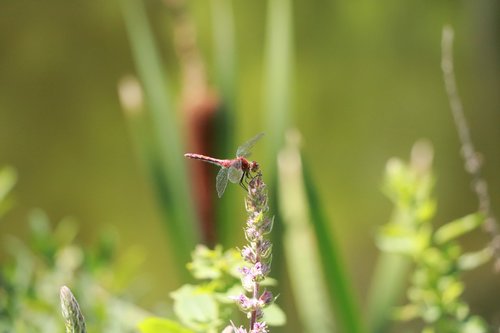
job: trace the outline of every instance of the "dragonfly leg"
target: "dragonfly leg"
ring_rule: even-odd
[[[240,179],[239,184],[247,193],[248,191],[248,187],[247,189],[248,181],[248,173],[244,171]]]
[[[250,172],[247,173],[245,179],[248,186],[249,182],[256,178],[256,177],[261,175],[261,172],[259,171],[255,172],[253,174]]]
[[[248,188],[247,187],[244,183],[243,178],[239,183],[240,186],[247,192],[248,192]]]

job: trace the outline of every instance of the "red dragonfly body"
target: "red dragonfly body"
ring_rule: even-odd
[[[237,149],[236,158],[232,159],[219,159],[199,154],[191,153],[186,153],[184,156],[191,159],[195,159],[217,165],[221,167],[216,179],[216,186],[218,195],[220,198],[223,194],[227,185],[227,181],[229,180],[233,183],[238,183],[245,188],[244,181],[251,177],[251,173],[258,171],[260,165],[256,162],[247,160],[247,158],[250,154],[250,150],[257,141],[262,137],[263,133],[260,133],[242,145]]]

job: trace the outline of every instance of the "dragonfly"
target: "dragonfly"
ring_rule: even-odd
[[[259,133],[237,148],[236,154],[236,158],[232,159],[219,159],[199,154],[189,153],[184,154],[185,157],[198,160],[217,165],[221,167],[216,177],[216,188],[219,199],[221,198],[227,186],[228,180],[233,183],[237,183],[246,190],[245,182],[252,177],[252,173],[258,172],[259,168],[259,164],[255,161],[250,161],[247,159],[251,154],[251,150],[255,144],[265,133]]]

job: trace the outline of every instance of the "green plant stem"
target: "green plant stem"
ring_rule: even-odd
[[[408,258],[398,254],[383,252],[377,261],[368,298],[367,317],[367,321],[370,328],[370,332],[375,333],[380,333],[387,332],[389,328],[391,317],[391,313],[395,306],[398,299],[403,293],[404,287],[410,266],[411,262]]]
[[[292,9],[292,4],[291,0],[268,0],[266,42],[264,64],[265,68],[264,77],[264,117],[267,139],[267,150],[263,163],[266,167],[268,180],[269,178],[273,184],[276,176],[275,158],[282,147],[285,131],[289,123],[289,114],[291,106],[291,96],[293,64],[294,52],[293,48]]]
[[[160,170],[156,170],[158,177],[158,192],[161,193],[162,204],[169,217],[165,222],[176,251],[176,257],[180,269],[189,259],[189,253],[199,239],[197,231],[197,223],[188,188],[187,174],[182,152],[178,127],[170,99],[165,71],[161,63],[149,24],[143,2],[138,0],[120,0],[134,58],[141,81],[143,85],[146,99],[146,104],[151,113],[153,122],[153,128],[156,138],[160,156]]]

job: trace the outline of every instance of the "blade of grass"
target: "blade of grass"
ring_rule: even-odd
[[[303,173],[306,195],[306,199],[310,206],[311,218],[317,240],[317,245],[320,253],[323,270],[327,281],[329,297],[336,311],[336,316],[344,332],[357,333],[364,332],[363,321],[351,286],[349,280],[339,247],[328,225],[329,221],[326,216],[312,178],[305,161],[303,164]]]
[[[268,3],[266,40],[264,66],[265,66],[264,79],[264,106],[266,141],[267,152],[263,163],[268,166],[266,173],[267,177],[272,180],[275,176],[276,170],[275,161],[278,151],[282,148],[284,135],[289,122],[289,113],[291,102],[291,90],[293,57],[292,5],[291,0],[270,0]]]
[[[234,24],[232,2],[231,0],[211,0],[213,32],[214,54],[215,67],[217,83],[224,100],[224,104],[227,105],[229,110],[234,109],[235,85],[235,70],[236,66],[234,32]]]
[[[163,208],[169,213],[165,224],[170,235],[176,251],[176,258],[182,267],[189,259],[189,253],[199,239],[196,226],[195,211],[192,206],[188,188],[187,174],[181,148],[180,138],[172,104],[170,100],[166,73],[161,63],[157,48],[151,31],[143,2],[135,0],[120,0],[124,18],[131,45],[133,55],[140,78],[143,85],[148,109],[151,113],[156,142],[160,154],[161,168],[161,177],[158,173],[157,179],[159,190],[163,193],[161,197]]]
[[[270,200],[278,203],[278,186],[276,159],[279,151],[282,147],[286,129],[290,121],[289,113],[291,104],[291,97],[293,62],[293,49],[292,4],[291,0],[269,0],[267,10],[267,26],[265,39],[263,85],[263,94],[264,128],[266,133],[265,156],[259,160],[266,171],[264,176],[268,179],[267,183],[275,190],[270,192]],[[281,266],[281,261],[273,264],[280,280],[284,278],[282,275],[284,271]],[[277,220],[281,219],[279,209],[274,214]]]
[[[377,261],[368,298],[367,312],[367,321],[370,328],[370,332],[375,333],[381,333],[386,332],[390,329],[391,312],[397,301],[403,292],[406,280],[411,264],[410,260],[404,256],[383,252],[380,255]]]
[[[10,209],[12,205],[12,201],[8,195],[14,186],[17,180],[17,174],[15,169],[9,166],[7,166],[0,169],[0,218]]]
[[[221,96],[221,102],[218,110],[216,114],[215,124],[216,130],[216,156],[233,156],[235,147],[234,142],[234,125],[236,122],[235,102],[236,94],[236,62],[232,0],[211,0],[213,32],[214,57],[217,85]],[[231,216],[234,216],[234,207],[238,207],[231,196],[227,196],[224,200],[217,201],[216,223],[217,223],[218,238],[220,243],[227,246],[233,246],[229,242],[234,239],[233,235],[240,231],[240,225],[231,222]]]
[[[278,170],[280,215],[284,226],[283,240],[285,256],[289,272],[289,276],[300,320],[303,326],[303,332],[333,332],[333,319],[328,298],[329,294],[326,287],[323,273],[321,267],[321,260],[317,245],[318,240],[312,227],[310,208],[302,176],[302,168],[300,154],[296,143],[290,142],[278,155]],[[353,330],[346,330],[346,332],[358,332]],[[333,260],[329,265],[334,265]]]
[[[138,158],[140,166],[148,177],[155,194],[160,203],[168,202],[169,196],[167,185],[168,183],[165,178],[164,166],[161,161],[160,155],[154,143],[154,138],[150,130],[143,104],[142,88],[137,80],[133,77],[129,76],[120,80],[118,88],[120,100],[124,112],[135,153]],[[162,204],[160,206],[162,217],[166,219],[164,224],[168,226],[170,215],[168,205]],[[186,269],[178,269],[178,278],[186,278],[190,276]],[[176,256],[177,264],[185,267],[186,261],[181,261],[179,256]],[[173,247],[177,249],[176,239],[172,239]]]

